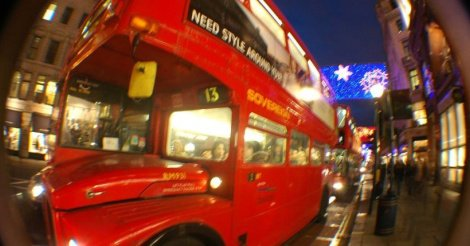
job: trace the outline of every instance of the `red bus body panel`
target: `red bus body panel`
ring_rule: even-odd
[[[139,245],[168,228],[187,223],[200,223],[214,230],[223,240],[225,245],[237,245],[244,234],[248,245],[279,245],[307,224],[320,211],[320,202],[327,180],[327,162],[321,165],[291,166],[287,160],[282,165],[256,164],[243,163],[244,134],[251,111],[287,127],[309,135],[311,143],[318,142],[333,147],[337,141],[336,128],[330,128],[318,117],[314,115],[307,104],[296,99],[244,55],[234,51],[234,47],[211,35],[186,19],[189,1],[136,0],[132,1],[117,1],[116,16],[101,22],[95,28],[96,34],[80,46],[75,46],[74,55],[66,68],[68,80],[72,73],[93,74],[95,79],[108,79],[116,82],[116,86],[127,86],[134,60],[131,56],[131,41],[135,31],[128,26],[132,16],[139,16],[155,22],[158,27],[156,33],[142,33],[136,55],[145,60],[159,55],[176,57],[184,63],[181,67],[162,67],[158,74],[167,84],[161,85],[161,96],[155,100],[154,115],[150,121],[152,125],[166,126],[166,118],[171,111],[197,108],[197,98],[190,94],[198,87],[185,89],[188,81],[204,81],[208,76],[202,78],[191,76],[184,64],[189,63],[221,82],[231,90],[230,100],[225,106],[230,106],[233,112],[231,148],[226,163],[204,163],[200,165],[182,160],[168,161],[164,151],[166,133],[152,129],[151,151],[147,156],[117,154],[56,146],[52,171],[45,173],[43,179],[47,186],[51,205],[55,240],[58,245],[64,245],[71,237],[84,245]],[[225,177],[224,195],[218,195],[221,191],[208,188],[209,178],[217,175]],[[270,1],[266,1],[284,22],[283,28],[297,36],[280,12]],[[172,100],[173,90],[163,91],[171,85],[180,93],[181,101],[176,107]],[[113,61],[112,73],[96,72],[98,63],[106,71],[107,61]],[[249,90],[260,93],[256,101],[247,101]],[[278,108],[285,109],[290,117],[283,117]],[[188,187],[193,187],[187,190],[170,189],[176,187]],[[181,75],[173,80],[166,77],[173,74]],[[63,96],[60,103],[63,109],[66,100]]]

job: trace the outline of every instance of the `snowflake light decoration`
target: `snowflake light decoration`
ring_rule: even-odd
[[[388,71],[384,63],[366,63],[364,64],[359,64],[337,65],[322,67],[322,72],[329,81],[334,94],[335,99],[339,100],[360,99],[373,99],[371,92],[370,94],[370,89],[376,82],[368,85],[372,77],[377,77],[378,71]],[[386,79],[375,78],[387,84]],[[345,77],[339,77],[342,72],[344,73]],[[386,77],[385,72],[382,72],[382,76]],[[360,80],[364,80],[362,85]],[[366,73],[369,73],[366,77]]]
[[[338,81],[342,79],[345,81],[348,81],[350,76],[353,74],[350,70],[349,72],[349,66],[338,65],[338,69],[333,73],[337,75],[337,79]]]
[[[370,93],[371,88],[375,85],[377,84],[381,84],[384,88],[387,88],[388,80],[388,74],[380,69],[375,69],[372,71],[366,72],[360,82],[361,86],[362,86],[363,90]]]

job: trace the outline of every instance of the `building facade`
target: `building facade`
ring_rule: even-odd
[[[445,34],[434,17],[424,0],[416,0],[412,1],[404,0],[379,0],[377,6],[379,19],[382,24],[384,35],[389,41],[385,43],[391,67],[400,67],[407,76],[413,110],[413,126],[404,130],[400,136],[400,140],[411,139],[408,149],[411,154],[412,159],[425,162],[420,174],[430,184],[437,188],[436,218],[443,229],[443,235],[449,229],[456,211],[460,197],[464,169],[467,164],[466,143],[466,134],[469,111],[463,102],[464,97],[460,73],[451,47],[447,41]],[[396,59],[396,54],[392,51],[400,48],[392,48],[393,38],[389,27],[395,24],[398,31],[406,34],[399,37],[404,56],[400,59]],[[387,18],[393,14],[397,18]]]
[[[23,51],[17,61],[17,69],[12,79],[7,104],[6,120],[4,129],[5,139],[5,145],[10,154],[25,158],[44,159],[47,152],[47,141],[54,141],[55,135],[51,133],[54,118],[53,106],[58,98],[58,87],[60,82],[61,70],[67,58],[67,52],[76,36],[81,25],[96,2],[95,0],[76,1],[72,0],[58,0],[50,2],[34,26],[24,46]]]
[[[394,121],[384,121],[388,124],[392,123],[393,126],[384,127],[384,131],[388,128],[395,128],[392,138],[397,134],[393,152],[402,160],[407,163],[413,163],[419,165],[426,165],[427,170],[434,170],[435,163],[427,156],[427,116],[425,108],[424,91],[422,84],[419,79],[419,70],[410,50],[410,24],[411,4],[406,0],[379,0],[376,6],[377,15],[382,29],[384,41],[384,46],[387,56],[387,66],[389,77],[389,90],[393,96],[404,92],[408,93],[409,105],[412,115],[404,117],[401,115],[394,115]],[[399,99],[392,96],[387,103],[390,104],[398,104]],[[387,151],[392,153],[390,146]],[[396,111],[388,109],[389,112]]]

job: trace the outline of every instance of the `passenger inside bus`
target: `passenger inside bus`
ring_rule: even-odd
[[[255,153],[260,151],[261,149],[261,145],[256,141],[247,141],[246,143],[245,141],[244,154],[244,162],[247,163],[254,162],[253,158]]]
[[[184,150],[184,145],[182,140],[180,139],[175,139],[172,144],[172,151],[171,155],[181,157],[187,157],[188,155]]]
[[[216,141],[213,146],[213,147],[211,151],[212,158],[211,159],[219,161],[224,160],[225,160],[227,156],[226,149],[224,142],[220,141]]]
[[[280,143],[274,143],[272,147],[271,148],[271,152],[269,160],[269,162],[274,163],[283,163],[284,161],[284,146]]]

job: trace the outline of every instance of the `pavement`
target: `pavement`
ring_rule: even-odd
[[[349,245],[354,246],[379,246],[383,245],[392,246],[405,246],[409,245],[418,246],[444,245],[446,227],[444,229],[437,221],[438,197],[439,195],[437,186],[425,184],[411,196],[405,189],[405,185],[403,184],[402,192],[397,199],[395,223],[393,231],[390,235],[380,236],[375,234],[375,229],[377,221],[378,200],[374,199],[373,206],[370,214],[368,214],[369,210],[372,186],[372,180],[371,178],[363,180],[362,195],[358,202],[358,208],[354,225],[350,238]],[[380,217],[382,223],[384,217]],[[384,205],[379,208],[383,209]]]

